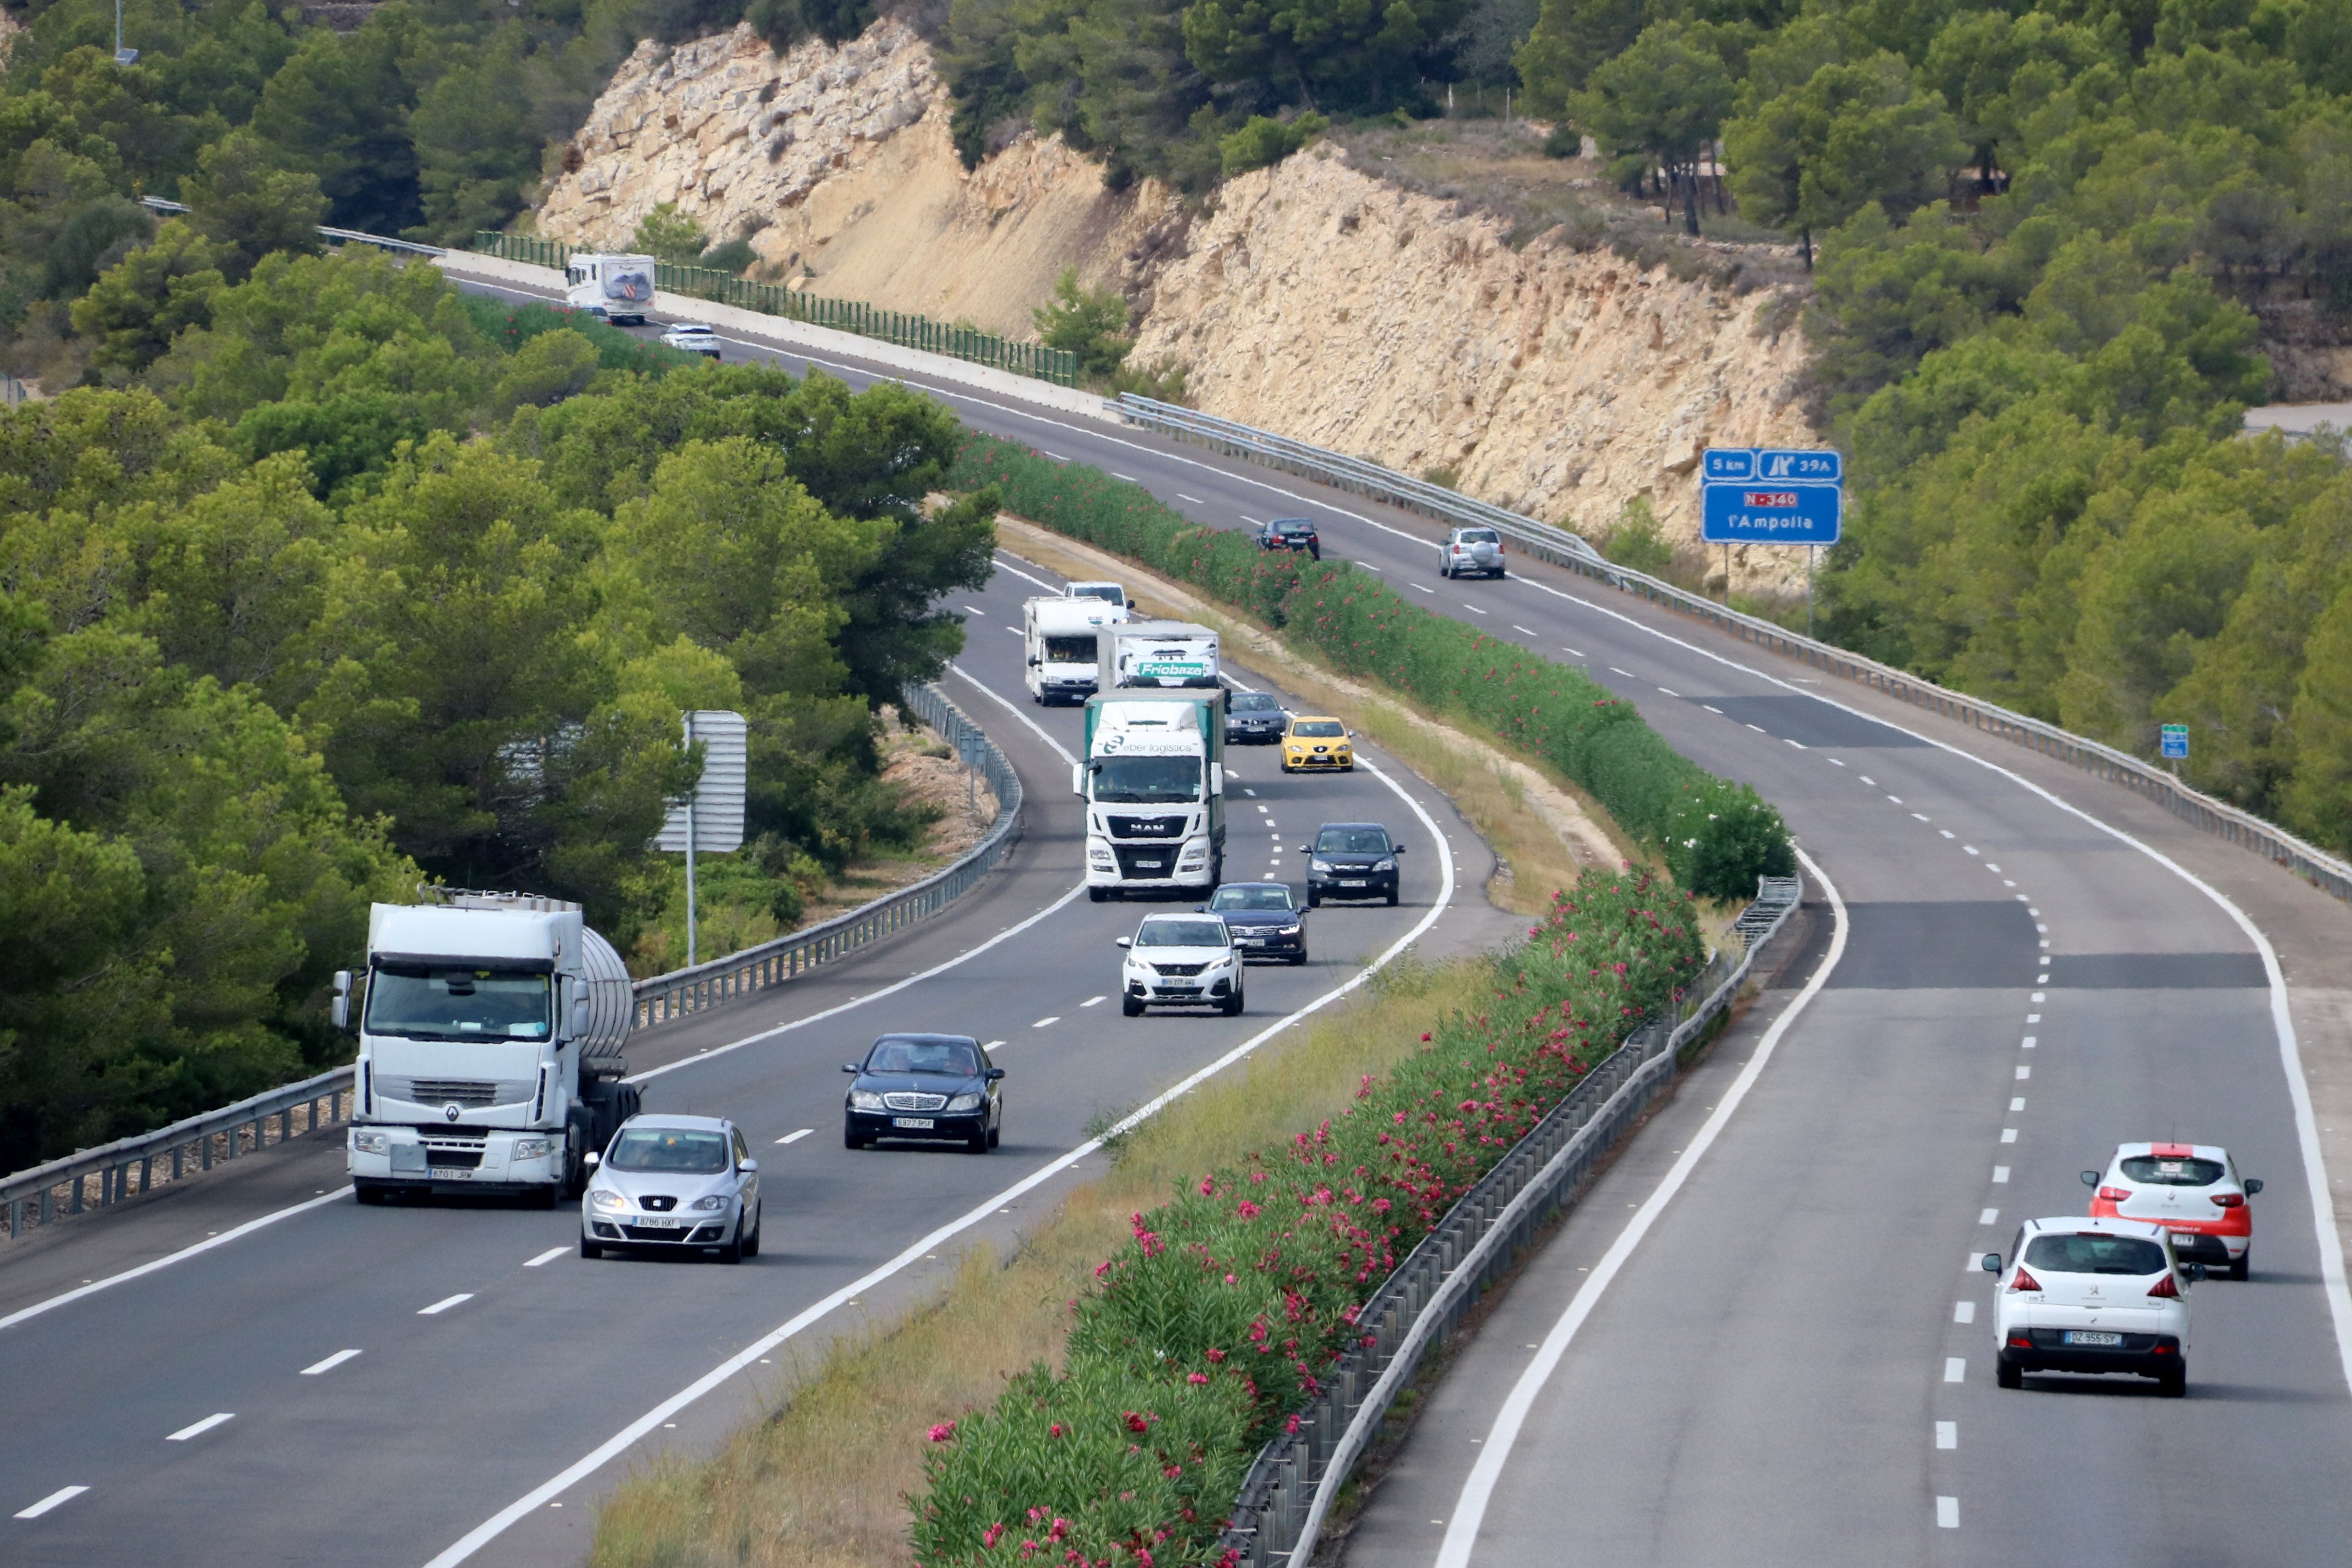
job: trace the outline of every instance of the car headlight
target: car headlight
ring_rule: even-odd
[[[1397,863],[1391,858],[1382,858],[1375,863],[1372,868],[1373,871],[1382,872],[1394,870]]]
[[[353,1152],[379,1155],[388,1153],[389,1138],[386,1132],[353,1130],[351,1135],[351,1147]]]
[[[1274,934],[1284,936],[1288,936],[1299,934],[1302,927],[1300,922],[1295,922],[1276,928]]]
[[[885,1109],[881,1094],[875,1091],[854,1089],[849,1094],[849,1102],[852,1108],[860,1110],[877,1111]]]
[[[1332,871],[1333,868],[1330,863],[1320,859],[1311,859],[1310,864],[1310,868],[1312,872],[1328,874]]]
[[[727,1200],[721,1195],[712,1194],[697,1199],[688,1206],[693,1210],[708,1212],[719,1210],[724,1206]]]
[[[944,1109],[949,1111],[967,1111],[978,1109],[983,1097],[976,1091],[957,1095],[950,1099]]]
[[[513,1145],[510,1157],[516,1161],[543,1159],[551,1152],[555,1141],[546,1136],[518,1139]]]
[[[589,1197],[592,1206],[601,1209],[615,1210],[627,1207],[627,1200],[619,1193],[609,1189],[596,1188],[591,1191]]]

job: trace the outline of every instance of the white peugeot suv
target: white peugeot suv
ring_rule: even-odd
[[[2046,1372],[2138,1374],[2157,1379],[2162,1394],[2175,1398],[2186,1393],[2186,1358],[2190,1339],[2187,1286],[2205,1276],[2202,1264],[2177,1262],[2169,1232],[2160,1226],[2126,1220],[2063,1216],[2028,1221],[2021,1227],[2006,1267],[2000,1253],[1985,1254],[1981,1267],[1998,1277],[1994,1316],[1998,1384],[2004,1388],[2020,1388],[2024,1373]]]
[[[1118,938],[1118,946],[1129,950],[1121,971],[1122,1012],[1129,1016],[1140,1016],[1150,1005],[1211,1005],[1231,1017],[1242,1014],[1244,1005],[1242,962],[1224,921],[1212,913],[1169,914],[1145,916],[1133,938]]]

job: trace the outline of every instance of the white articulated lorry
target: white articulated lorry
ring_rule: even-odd
[[[1223,752],[1225,692],[1221,687],[1208,689],[1125,689],[1098,693],[1086,706],[1086,757],[1074,770],[1074,791],[1087,802],[1086,868],[1089,897],[1098,902],[1121,890],[1212,889],[1222,880],[1225,838]]]
[[[346,1160],[357,1199],[371,1204],[394,1192],[488,1192],[541,1195],[549,1205],[579,1190],[587,1152],[603,1150],[621,1122],[638,1110],[638,1092],[624,1081],[622,1049],[635,1020],[635,1002],[625,965],[608,942],[585,925],[578,905],[529,895],[426,889],[425,904],[372,906],[367,968],[361,987],[354,1110]],[[350,1027],[353,983],[349,972],[336,975],[335,1021]]]
[[[1024,605],[1024,631],[1026,665],[1025,680],[1034,701],[1042,705],[1059,700],[1082,700],[1097,690],[1098,631],[1103,626],[1128,618],[1125,609],[1098,598],[1059,596],[1029,599]]]
[[[1128,688],[1221,689],[1218,634],[1206,626],[1171,621],[1130,619],[1099,627],[1097,657],[1101,691]]]
[[[601,316],[612,324],[644,324],[656,292],[656,259],[649,255],[575,252],[568,258],[566,303],[572,309]]]

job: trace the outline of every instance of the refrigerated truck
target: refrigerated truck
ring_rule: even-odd
[[[1097,658],[1103,691],[1118,689],[1213,689],[1221,687],[1218,633],[1202,626],[1163,620],[1127,620],[1100,627]]]
[[[1098,689],[1098,631],[1104,626],[1127,619],[1125,608],[1098,598],[1057,596],[1033,598],[1024,602],[1023,623],[1026,668],[1024,679],[1034,701],[1042,705],[1059,700],[1082,700]]]
[[[638,1090],[625,1082],[623,1049],[635,1020],[635,1003],[626,966],[608,941],[585,924],[577,904],[520,893],[426,889],[419,905],[372,905],[366,970],[335,976],[334,1022],[359,1032],[353,1119],[347,1136],[347,1167],[358,1200],[372,1204],[399,1192],[534,1194],[550,1205],[579,1191],[589,1151],[601,1151],[638,1104]]]
[[[1089,897],[1099,903],[1117,892],[1182,889],[1207,891],[1222,881],[1225,837],[1223,752],[1225,691],[1211,689],[1128,689],[1100,692],[1086,704],[1084,760],[1074,768],[1074,791],[1087,802],[1086,868]]]

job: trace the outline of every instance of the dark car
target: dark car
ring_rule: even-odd
[[[1304,551],[1319,561],[1319,533],[1311,521],[1302,518],[1279,518],[1269,521],[1257,531],[1257,542],[1262,550]]]
[[[1282,957],[1295,965],[1306,963],[1308,955],[1303,916],[1289,884],[1278,882],[1244,882],[1221,885],[1202,911],[1220,914],[1232,934],[1234,945],[1245,957]]]
[[[1398,858],[1404,849],[1378,824],[1334,823],[1322,825],[1312,845],[1300,847],[1299,853],[1310,855],[1307,905],[1312,910],[1326,899],[1361,900],[1382,898],[1393,908],[1399,898]]]
[[[1228,744],[1279,742],[1289,717],[1276,697],[1269,693],[1235,691],[1229,694],[1225,724],[1225,739]]]
[[[856,1076],[845,1105],[845,1145],[862,1150],[882,1138],[959,1142],[977,1154],[997,1146],[1002,1131],[1002,1068],[992,1064],[985,1050],[971,1037],[927,1034],[896,1034],[878,1037],[863,1062],[844,1063],[843,1071]]]

